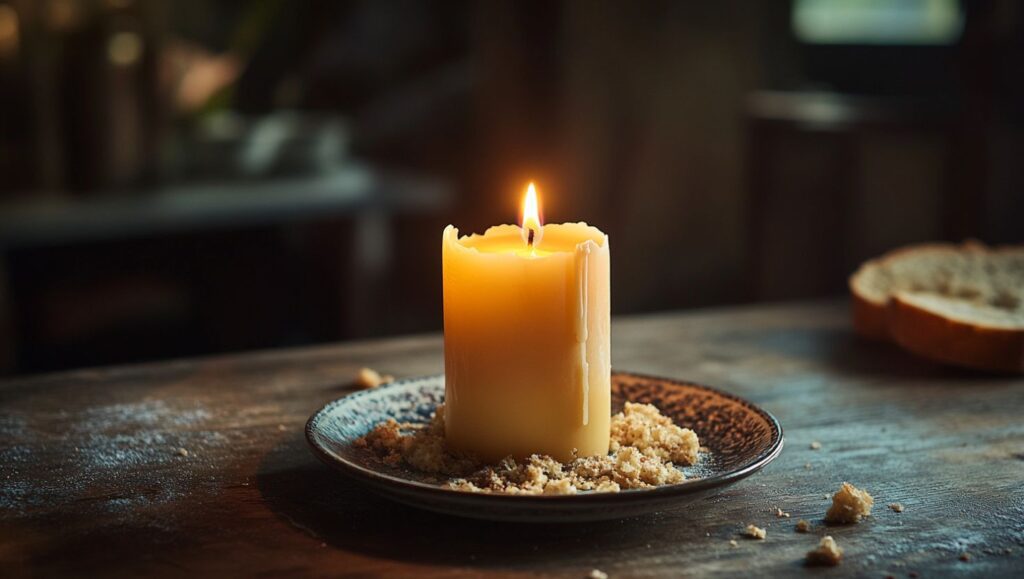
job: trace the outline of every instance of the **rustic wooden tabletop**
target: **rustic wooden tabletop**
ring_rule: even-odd
[[[111,576],[256,575],[414,576],[551,575],[582,577],[596,567],[612,576],[669,575],[827,574],[831,576],[1024,576],[1024,380],[940,368],[885,346],[858,341],[850,332],[845,303],[830,302],[730,309],[618,319],[613,326],[615,367],[704,382],[749,397],[777,415],[785,428],[786,446],[781,457],[761,473],[685,509],[620,522],[544,526],[479,522],[426,513],[379,499],[318,463],[306,447],[302,429],[308,416],[326,402],[350,393],[353,373],[364,364],[402,377],[442,371],[442,340],[434,335],[199,360],[81,371],[6,381],[0,385],[0,575],[5,577],[97,574]],[[877,498],[873,516],[860,524],[825,528],[821,520],[832,494],[845,480],[869,491]],[[804,553],[824,534],[832,534],[847,553],[838,569],[803,568]],[[746,540],[738,534],[748,522],[768,529],[765,541]],[[815,523],[810,535],[793,532],[800,517]],[[886,507],[895,501],[906,506],[901,514]],[[776,506],[792,518],[775,517]]]

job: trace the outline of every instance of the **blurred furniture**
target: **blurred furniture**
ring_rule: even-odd
[[[956,103],[932,98],[839,95],[831,93],[757,91],[748,96],[745,109],[747,141],[748,241],[754,299],[788,299],[842,292],[846,278],[863,260],[905,243],[943,239],[958,240],[978,234],[984,204],[985,144],[968,125]]]
[[[408,231],[408,222],[427,222],[438,235],[437,215],[447,210],[453,194],[443,181],[390,170],[380,170],[354,162],[317,176],[165,187],[136,196],[44,199],[0,205],[0,304],[4,370],[30,371],[156,357],[167,357],[388,333],[395,300],[402,301],[405,295],[392,296],[387,287],[399,280],[396,266],[404,242],[423,244],[423,231]],[[428,275],[416,267],[416,275]]]
[[[386,3],[258,0],[235,3],[195,1],[0,0],[0,106],[5,110],[0,135],[0,373],[27,372],[299,344],[433,329],[440,326],[439,233],[454,211],[454,190],[464,190],[475,152],[471,146],[469,23],[459,2],[443,7],[427,2]]]
[[[611,576],[790,576],[802,574],[802,557],[827,532],[847,551],[841,566],[826,571],[828,577],[945,576],[976,571],[990,577],[1018,577],[1021,567],[1020,510],[1024,500],[1023,378],[984,376],[938,367],[892,348],[857,340],[849,329],[847,304],[834,302],[740,308],[618,319],[615,326],[615,367],[696,380],[749,397],[777,416],[785,429],[787,449],[768,469],[699,503],[638,519],[583,525],[510,525],[437,515],[383,500],[318,462],[306,446],[302,429],[309,415],[329,401],[353,393],[352,376],[365,365],[404,377],[442,372],[442,339],[435,335],[207,359],[79,371],[0,382],[0,458],[6,469],[0,483],[0,566],[7,576],[229,576],[476,577],[524,575],[584,577],[595,567]],[[871,519],[858,525],[827,529],[819,524],[832,494],[845,479],[871,492],[877,499]],[[738,535],[747,521],[768,529],[767,544]],[[810,535],[792,532],[798,518],[814,522]],[[907,507],[901,514],[886,508],[896,501]],[[776,506],[792,516],[777,518]]]

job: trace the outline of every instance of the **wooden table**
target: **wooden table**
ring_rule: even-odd
[[[81,371],[8,381],[0,386],[0,576],[98,574],[118,576],[413,575],[420,577],[548,574],[580,578],[595,567],[615,576],[703,574],[733,576],[743,574],[858,576],[1024,575],[1024,380],[943,369],[885,346],[861,342],[850,334],[845,303],[830,302],[743,308],[618,319],[613,328],[616,367],[706,382],[751,398],[778,416],[786,430],[786,450],[767,470],[682,511],[602,524],[533,526],[470,521],[422,512],[377,498],[318,463],[307,449],[301,431],[308,416],[326,402],[351,392],[350,377],[363,364],[404,377],[442,371],[442,340],[435,335],[199,360]],[[862,524],[824,529],[821,522],[830,494],[845,480],[869,490],[877,499],[873,516]],[[836,569],[805,569],[802,556],[827,532],[847,551],[845,561]],[[768,529],[767,541],[747,540],[737,534],[749,521]],[[815,522],[810,535],[793,532],[799,517]],[[907,507],[899,515],[886,507],[894,501]],[[776,506],[793,518],[776,518]]]

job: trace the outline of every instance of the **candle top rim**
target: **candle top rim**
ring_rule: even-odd
[[[540,253],[527,257],[542,259],[560,254],[573,253],[591,244],[598,249],[608,246],[608,236],[598,228],[582,221],[577,222],[553,223],[541,225],[545,235],[537,248]],[[515,255],[514,248],[521,243],[521,227],[511,224],[490,226],[484,233],[473,233],[461,236],[457,227],[449,224],[444,231],[444,240],[465,251],[483,255]],[[510,245],[508,250],[490,251],[486,248],[477,247],[476,243],[488,238],[498,240],[507,239]]]

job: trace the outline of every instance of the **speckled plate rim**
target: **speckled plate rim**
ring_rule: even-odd
[[[516,495],[496,493],[477,493],[455,490],[403,478],[365,468],[346,459],[318,442],[317,423],[327,417],[337,406],[361,397],[373,395],[383,389],[394,388],[425,380],[443,380],[443,375],[423,376],[398,380],[371,390],[360,391],[328,403],[310,417],[305,428],[305,437],[315,456],[326,464],[369,486],[386,484],[416,494],[428,494],[467,503],[491,504],[503,500],[507,506],[550,506],[570,503],[579,505],[620,504],[634,502],[644,502],[697,493],[737,482],[759,471],[778,457],[784,446],[783,428],[774,415],[748,400],[737,395],[698,383],[627,371],[613,371],[612,375],[660,381],[678,386],[699,388],[736,402],[763,418],[771,429],[771,441],[757,456],[742,466],[710,477],[650,488],[625,490],[615,493],[581,493],[573,495]]]

